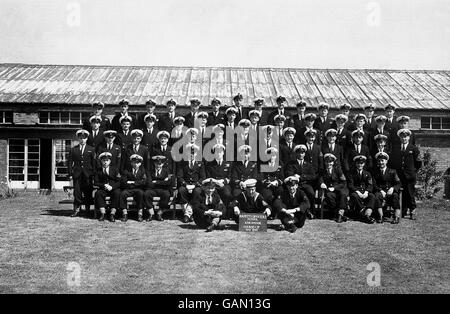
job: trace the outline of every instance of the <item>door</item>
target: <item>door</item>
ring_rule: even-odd
[[[77,141],[65,139],[54,139],[53,142],[53,160],[54,170],[53,185],[54,189],[58,189],[62,190],[64,186],[70,185],[68,174],[68,158],[71,147],[75,145]]]
[[[38,139],[8,139],[8,179],[10,180],[12,188],[27,189],[37,189],[39,188],[40,140]]]

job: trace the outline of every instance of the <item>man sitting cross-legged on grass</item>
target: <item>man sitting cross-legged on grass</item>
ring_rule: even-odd
[[[209,178],[202,181],[202,192],[196,195],[195,199],[192,200],[193,213],[193,217],[195,224],[201,228],[206,228],[206,232],[210,232],[217,228],[226,209],[218,193],[215,188],[216,186],[216,180],[212,178]]]
[[[346,179],[340,166],[334,164],[336,163],[337,157],[330,153],[324,155],[325,168],[319,178],[319,185],[324,191],[324,199],[323,206],[327,207],[328,209],[336,212],[336,221],[339,223],[346,221],[345,211],[347,208],[347,199],[348,191],[346,187]]]
[[[399,200],[399,192],[401,185],[400,180],[397,174],[396,170],[387,168],[387,163],[389,159],[389,155],[384,152],[380,152],[375,155],[377,166],[373,173],[373,183],[374,187],[373,189],[376,199],[376,206],[378,213],[377,223],[383,223],[383,204],[392,206],[394,210],[394,218],[392,221],[393,224],[398,224],[400,219],[401,210]]]
[[[349,180],[348,187],[350,191],[350,199],[354,209],[356,213],[362,216],[363,220],[367,223],[371,224],[375,222],[374,218],[371,217],[372,213],[375,203],[375,197],[372,193],[373,187],[373,183],[371,174],[368,171],[364,170],[365,163],[366,161],[366,157],[362,155],[358,155],[353,158],[353,160],[356,165],[354,169],[350,172],[349,176]]]
[[[154,166],[147,173],[149,183],[144,195],[144,199],[146,207],[149,211],[149,214],[145,221],[152,221],[154,213],[153,202],[154,197],[160,197],[159,208],[156,214],[156,221],[163,221],[162,214],[164,210],[169,209],[170,191],[172,181],[171,179],[171,175],[167,166],[166,165],[166,157],[161,155],[157,155],[152,157],[153,163]]]
[[[143,221],[144,195],[144,189],[147,184],[147,177],[146,172],[142,164],[143,159],[140,155],[134,154],[130,156],[131,166],[131,170],[126,170],[123,172],[121,184],[122,189],[119,206],[122,210],[123,214],[122,221],[125,222],[127,221],[127,198],[131,196],[133,197],[137,207],[138,211],[138,220],[139,222]]]
[[[270,207],[260,194],[256,190],[257,179],[248,179],[241,184],[245,187],[245,191],[240,193],[235,200],[231,203],[234,213],[234,219],[236,223],[239,223],[239,216],[241,212],[246,213],[265,213],[267,217],[271,215],[271,211]]]
[[[282,194],[280,198],[275,200],[273,207],[277,212],[282,224],[278,230],[286,230],[292,233],[303,226],[305,222],[307,209],[310,207],[309,201],[305,193],[298,188],[299,181],[298,176],[290,176],[284,180],[287,187]]]
[[[111,222],[115,222],[115,214],[119,204],[120,196],[120,183],[121,185],[120,179],[121,177],[118,168],[111,166],[111,162],[112,154],[108,152],[104,152],[99,155],[101,163],[101,168],[97,170],[94,181],[94,185],[98,186],[98,189],[95,194],[95,207],[99,209],[101,214],[99,220],[104,222],[106,210],[106,202],[105,200],[107,196],[110,196],[110,203],[111,211],[110,218]]]

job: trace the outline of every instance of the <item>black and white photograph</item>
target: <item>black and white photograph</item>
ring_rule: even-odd
[[[203,312],[226,311],[268,311],[299,300],[297,294],[450,294],[450,2],[445,0],[239,0],[113,0],[1,0],[0,5],[0,294],[139,294],[171,297],[165,301],[168,310]]]

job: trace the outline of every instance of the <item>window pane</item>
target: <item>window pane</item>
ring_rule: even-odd
[[[25,144],[25,140],[23,139],[10,139],[9,141],[9,145],[19,145],[24,146]]]
[[[59,113],[57,112],[51,112],[50,115],[50,123],[54,124],[58,124],[60,123],[59,120]]]
[[[442,129],[448,129],[446,130],[450,129],[450,116],[449,118],[445,117],[443,117],[442,120]]]
[[[60,113],[61,119],[61,123],[67,124],[69,123],[70,113],[68,112],[62,112]]]
[[[46,112],[39,112],[39,123],[48,123],[48,120],[49,112],[45,111]]]
[[[39,174],[39,168],[35,167],[28,167],[28,174]]]
[[[9,173],[12,174],[23,174],[24,172],[24,168],[22,167],[9,167]]]
[[[10,153],[19,152],[24,152],[25,147],[23,146],[14,145],[10,145],[9,148]]]
[[[21,160],[10,160],[9,163],[10,167],[24,167],[25,165],[25,163],[23,159]]]
[[[81,124],[81,118],[80,120],[81,114],[80,112],[71,112],[70,115],[70,119],[71,119],[70,123],[73,124]]]
[[[39,160],[28,160],[28,166],[31,167],[39,167]]]
[[[13,112],[11,111],[6,111],[5,114],[5,123],[13,123]]]
[[[439,117],[432,117],[432,129],[439,129],[437,130],[441,129],[441,118]]]
[[[10,160],[23,160],[24,158],[24,153],[10,153],[9,156]]]
[[[10,180],[15,181],[24,181],[24,175],[22,174],[18,175],[14,174],[10,174],[9,177]]]
[[[28,159],[31,160],[39,160],[39,153],[28,153]]]
[[[35,175],[34,174],[32,175],[28,174],[27,182],[28,181],[39,181],[39,174]]]
[[[426,129],[430,129],[430,117],[422,117],[421,120],[421,128]]]

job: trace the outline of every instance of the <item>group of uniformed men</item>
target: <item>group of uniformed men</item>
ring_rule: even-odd
[[[222,111],[222,101],[214,97],[207,112],[200,109],[200,99],[190,99],[190,113],[181,117],[176,111],[177,104],[172,98],[166,102],[167,111],[159,115],[155,113],[156,104],[153,100],[146,101],[146,112],[134,115],[129,112],[130,103],[125,98],[119,104],[121,110],[111,121],[102,114],[104,103],[93,103],[94,113],[76,133],[80,144],[72,148],[69,155],[69,175],[74,187],[74,216],[80,215],[81,204],[94,204],[100,212],[100,220],[105,220],[106,208],[106,196],[110,197],[110,220],[114,222],[117,210],[121,211],[123,221],[127,221],[127,197],[133,197],[138,211],[138,221],[155,219],[162,222],[162,212],[169,208],[171,196],[183,207],[183,222],[193,222],[210,232],[218,227],[222,218],[238,219],[240,213],[265,213],[269,219],[278,218],[283,222],[278,229],[293,232],[302,227],[306,219],[314,219],[317,190],[323,197],[323,206],[333,213],[338,223],[346,221],[349,213],[353,213],[369,224],[389,220],[396,225],[408,210],[411,220],[416,218],[416,205],[414,195],[416,172],[421,166],[420,153],[415,144],[415,136],[408,128],[409,116],[394,117],[395,107],[389,104],[384,109],[384,115],[374,116],[375,106],[368,104],[361,113],[350,117],[350,104],[343,104],[334,119],[328,117],[329,105],[324,102],[318,104],[318,113],[306,113],[306,102],[300,101],[296,106],[298,111],[292,115],[286,114],[287,99],[281,95],[276,99],[277,109],[267,115],[263,111],[264,99],[255,99],[253,108],[244,108],[242,94],[233,97],[233,104]],[[155,197],[160,197],[158,211],[154,210],[153,201]],[[400,193],[404,204],[400,209]],[[97,189],[92,201],[94,185]]]

